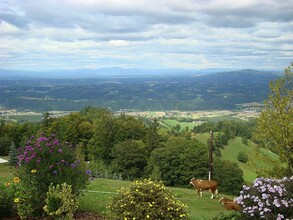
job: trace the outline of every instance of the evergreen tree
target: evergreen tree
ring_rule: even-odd
[[[18,154],[17,149],[14,142],[12,142],[10,146],[9,155],[9,165],[14,166],[17,164],[18,160],[17,156]]]

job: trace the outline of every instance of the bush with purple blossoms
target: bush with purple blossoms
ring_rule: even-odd
[[[85,164],[76,158],[75,148],[68,143],[60,143],[53,135],[49,137],[42,135],[38,138],[32,137],[29,142],[25,146],[18,149],[19,156],[18,168],[16,172],[17,177],[20,179],[16,189],[16,197],[20,199],[17,205],[18,213],[21,218],[27,218],[43,215],[43,207],[45,203],[46,194],[50,185],[54,185],[61,184],[65,182],[70,185],[72,185],[72,192],[74,196],[78,196],[85,187],[88,182],[88,176],[85,170]]]
[[[242,214],[245,219],[275,219],[279,220],[284,219],[293,219],[293,177],[289,178],[285,177],[281,179],[257,178],[254,182],[252,186],[248,186],[244,185],[239,197],[236,198],[236,202],[242,207]]]

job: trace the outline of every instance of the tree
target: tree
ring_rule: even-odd
[[[128,179],[133,180],[134,178],[138,178],[142,177],[145,166],[147,165],[146,148],[143,142],[142,141],[130,140],[125,140],[116,145],[115,146],[112,151],[112,157],[114,158],[111,164],[114,172],[117,172],[122,174],[123,179]]]
[[[155,117],[154,122],[151,123],[147,130],[147,132],[144,138],[144,141],[146,145],[148,152],[148,156],[150,155],[153,150],[158,148],[161,147],[162,144],[160,142],[161,137],[160,136],[158,133],[158,129],[159,123],[158,123],[156,118]]]
[[[149,174],[153,174],[155,168],[156,172],[160,172],[162,180],[167,186],[185,186],[189,185],[189,181],[192,177],[201,178],[207,178],[208,174],[208,150],[206,146],[200,142],[195,139],[189,140],[183,137],[172,137],[166,142],[164,147],[158,148],[153,151],[149,160],[147,169],[146,169]]]
[[[214,179],[218,181],[219,187],[219,192],[232,195],[238,195],[244,183],[243,174],[243,172],[236,163],[224,160],[218,159],[220,158],[215,158],[214,163]]]
[[[13,141],[10,146],[9,155],[9,165],[14,166],[17,164],[18,160],[17,156],[18,154],[17,149]]]
[[[238,154],[237,158],[238,160],[239,161],[243,163],[247,163],[249,158],[248,157],[247,153],[242,151],[241,150]]]
[[[285,73],[283,77],[274,81],[270,81],[270,93],[267,100],[264,102],[265,108],[261,113],[257,121],[257,125],[256,130],[254,134],[258,142],[261,143],[261,146],[266,146],[270,145],[272,150],[277,153],[280,157],[281,161],[287,165],[287,169],[284,173],[284,175],[293,176],[293,89],[293,72],[292,74],[293,61],[286,70],[285,68]]]

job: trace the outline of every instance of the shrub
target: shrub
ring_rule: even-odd
[[[244,218],[249,219],[279,219],[277,220],[286,219],[293,219],[293,213],[293,177],[289,178],[285,177],[283,179],[279,179],[259,178],[255,180],[252,186],[243,186],[243,190],[240,192],[240,196],[236,198],[236,202],[242,207],[242,214]]]
[[[50,185],[47,193],[46,204],[43,208],[48,215],[54,217],[54,219],[73,219],[73,215],[76,210],[78,207],[78,201],[76,197],[72,193],[72,189],[71,185],[67,185],[66,183],[60,184],[62,185],[57,184],[57,186]]]
[[[88,181],[88,177],[86,173],[84,163],[82,163],[76,158],[74,148],[68,143],[61,143],[53,137],[55,136],[47,137],[43,135],[39,138],[32,137],[25,147],[19,148],[19,161],[18,163],[19,167],[16,172],[17,176],[20,181],[16,188],[16,198],[20,198],[17,204],[17,210],[19,215],[24,218],[39,216],[43,213],[43,207],[45,203],[46,194],[51,183],[54,185],[61,184],[65,182],[70,185],[72,185],[72,191],[73,195],[78,196]]]
[[[113,196],[112,201],[108,208],[110,209],[113,215],[114,219],[135,219],[139,220],[148,219],[187,219],[187,215],[186,210],[187,206],[182,203],[174,198],[172,194],[166,189],[162,182],[156,182],[149,180],[144,180],[142,181],[136,181],[131,184],[129,188],[122,188],[119,190],[117,195]]]
[[[243,163],[247,163],[248,161],[248,157],[247,153],[241,151],[241,152],[238,153],[238,158],[237,156],[238,161],[239,161]]]
[[[13,203],[14,198],[13,193],[14,195],[13,186],[9,183],[5,183],[5,186],[1,184],[0,187],[0,219],[2,219],[5,217],[9,217],[13,215],[14,211],[14,201]]]

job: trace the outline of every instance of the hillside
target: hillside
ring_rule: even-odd
[[[128,187],[131,183],[130,181],[126,181],[107,179],[102,179],[98,178],[90,182],[85,191],[83,196],[79,200],[80,204],[79,205],[78,211],[87,212],[97,213],[101,215],[107,219],[108,217],[110,220],[110,214],[106,207],[108,206],[111,200],[111,196],[115,194],[117,190],[123,187]],[[217,199],[210,200],[210,192],[204,192],[204,198],[197,198],[194,190],[191,185],[187,188],[183,188],[167,187],[176,197],[178,199],[185,204],[188,205],[188,212],[190,219],[203,220],[207,220],[212,218],[225,211],[224,207],[219,203]],[[0,164],[0,185],[14,178],[10,168],[7,164]],[[224,195],[220,194],[219,197]]]
[[[257,167],[264,168],[272,168],[272,165],[268,162],[263,160],[263,155],[267,155],[270,159],[274,160],[278,160],[278,156],[267,150],[263,149],[258,149],[254,143],[250,141],[249,140],[248,145],[243,144],[241,138],[237,137],[236,138],[229,141],[229,145],[224,148],[225,149],[221,149],[220,148],[223,159],[226,160],[237,163],[242,170],[243,172],[243,177],[245,181],[246,182],[250,183],[254,181],[257,176],[257,175],[256,171]],[[242,163],[237,159],[239,152],[244,152],[248,154],[249,159],[247,163]],[[206,143],[209,138],[209,134],[208,133],[204,133],[202,134],[197,134],[196,138],[200,141],[204,143]]]

